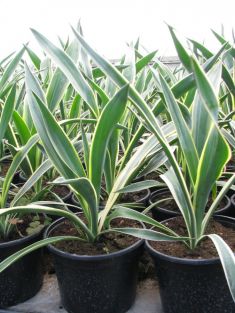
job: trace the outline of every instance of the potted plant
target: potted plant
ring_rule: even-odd
[[[74,263],[73,268],[77,271],[77,260],[81,264],[83,256],[68,256],[59,243],[64,240],[68,240],[68,245],[74,252],[74,246],[89,242],[94,246],[101,237],[114,232],[150,240],[147,244],[152,254],[158,259],[160,253],[153,249],[153,242],[181,243],[190,251],[194,251],[208,236],[214,242],[219,254],[231,293],[234,299],[233,277],[235,269],[233,253],[226,243],[216,234],[207,234],[206,229],[219,202],[235,180],[234,174],[222,189],[205,215],[205,207],[208,196],[230,155],[229,148],[217,124],[218,103],[215,93],[203,71],[196,61],[186,56],[190,74],[185,77],[170,90],[164,78],[152,71],[153,77],[161,87],[160,91],[161,97],[156,106],[148,105],[131,83],[127,88],[128,81],[112,64],[100,56],[90,47],[79,33],[74,30],[75,35],[84,50],[89,54],[99,67],[120,89],[101,111],[94,98],[94,94],[77,68],[65,54],[50,43],[41,35],[33,31],[45,49],[49,51],[61,69],[82,96],[90,112],[96,117],[95,129],[90,146],[84,141],[88,164],[85,171],[71,141],[59,125],[35,89],[34,78],[26,66],[26,80],[30,111],[41,141],[47,155],[61,176],[53,184],[69,184],[79,199],[83,212],[80,216],[68,211],[60,210],[34,204],[1,210],[0,217],[10,213],[43,212],[66,217],[69,221],[58,221],[49,228],[43,240],[31,245],[6,259],[0,265],[0,272],[31,251],[48,244],[55,244],[49,247],[56,257],[58,276],[68,269],[68,261]],[[153,142],[158,152],[162,150],[170,165],[163,177],[180,209],[183,232],[179,232],[178,227],[171,229],[168,224],[160,223],[141,213],[114,203],[121,192],[126,192],[131,175],[133,175],[140,162],[144,159],[143,152],[150,152]],[[142,123],[133,137],[124,156],[120,171],[111,189],[105,208],[99,212],[100,191],[107,145],[112,131],[116,127],[125,110],[128,94],[129,98],[128,104],[133,105]],[[190,128],[181,111],[189,113],[176,99],[182,96],[192,88],[196,86],[195,81],[201,96],[201,102],[195,102],[193,119],[198,120],[202,113],[208,127],[205,133],[200,133],[200,127],[194,130],[200,137],[200,144],[195,144]],[[87,293],[81,297],[77,296],[75,287],[70,291],[59,278],[61,291],[65,291],[62,298],[67,309],[76,298],[86,313],[88,308],[99,312],[97,294],[86,285],[84,289]],[[104,295],[105,285],[98,285],[104,305],[102,312],[124,311],[131,305],[136,283],[124,281],[131,286],[126,304],[107,307],[110,303]],[[213,75],[216,87],[220,76],[220,66],[214,66],[225,47],[224,45],[217,54],[212,56],[203,66],[206,72],[212,69],[209,75]],[[175,130],[178,142],[177,149],[181,149],[186,161],[187,175],[185,179],[175,157],[174,149],[169,144],[175,140]],[[232,310],[234,304],[226,285],[224,275],[219,285],[227,301],[224,306]],[[156,118],[166,106],[173,122],[161,127]],[[131,158],[130,153],[131,149],[146,130],[151,134],[144,144]],[[129,252],[139,254],[142,242],[137,240],[131,247],[122,250],[116,255],[129,256]],[[179,300],[179,287],[183,288],[186,284],[181,282],[172,290],[171,285],[173,280],[170,276],[168,293]],[[204,294],[210,291],[215,276],[213,271],[208,279],[203,280]],[[191,304],[195,294],[190,294],[187,312],[198,309],[197,304]],[[69,264],[70,282],[84,282],[86,277],[84,272],[81,280],[74,277]],[[140,182],[131,190],[144,189],[144,185],[150,186],[153,182]],[[142,221],[155,227],[157,229],[142,229],[138,223]],[[126,276],[136,277],[132,271],[134,266],[129,265]],[[123,218],[135,221],[123,226],[114,223],[123,223]],[[91,293],[96,303],[87,303],[87,295]],[[73,231],[65,236],[62,231],[63,225]],[[170,306],[163,300],[165,310],[173,310],[174,306]],[[218,301],[214,298],[209,304],[218,308]],[[195,266],[188,276],[195,280]],[[111,253],[102,257],[103,261],[115,256]],[[173,272],[165,268],[163,278]],[[219,259],[212,261],[218,265],[221,274],[221,265]],[[102,272],[99,266],[99,280],[103,282]],[[208,312],[208,301],[205,306],[202,310]],[[127,290],[119,284],[117,290]],[[203,274],[208,271],[213,266],[209,266]],[[70,311],[79,309],[76,305]],[[204,265],[211,262],[202,260]],[[211,163],[211,155],[216,157]],[[86,263],[93,258],[86,258]],[[176,278],[182,279],[180,273]],[[90,266],[94,269],[94,263]],[[97,257],[96,262],[101,260]]]
[[[14,305],[27,300],[32,297],[38,292],[42,285],[43,279],[43,265],[42,250],[37,250],[11,265],[6,271],[0,274],[0,291],[1,295],[0,300],[0,307],[3,308]],[[46,219],[34,214],[28,213],[23,216],[19,212],[5,215],[0,217],[0,260],[3,260],[12,254],[24,248],[29,245],[34,243],[42,238],[42,231],[47,222]],[[13,202],[17,191],[17,186],[12,183],[12,180],[17,170],[21,163],[35,144],[38,142],[38,136],[34,135],[25,145],[20,148],[14,157],[3,181],[1,181],[0,204],[0,211],[5,207],[14,208]]]
[[[108,143],[111,135],[126,108],[126,104],[128,96],[128,85],[120,90],[106,105],[99,117],[98,109],[92,106],[97,115],[98,120],[89,150],[88,175],[84,169],[82,163],[72,143],[43,102],[31,88],[34,78],[26,65],[26,84],[31,115],[47,155],[61,176],[52,183],[55,184],[69,184],[71,188],[78,198],[82,209],[82,215],[59,209],[52,209],[32,204],[24,207],[16,207],[8,212],[25,212],[29,210],[33,212],[42,212],[67,217],[70,222],[61,219],[52,224],[45,234],[45,239],[31,246],[16,255],[20,256],[26,251],[60,240],[69,240],[79,247],[71,252],[66,247],[49,245],[49,250],[53,253],[63,306],[70,312],[77,312],[78,306],[80,312],[94,311],[99,312],[124,312],[132,305],[135,297],[137,278],[137,268],[138,260],[142,250],[143,240],[130,239],[129,235],[112,235],[110,230],[107,235],[107,227],[100,224],[99,211],[99,205],[104,162]],[[121,220],[114,222],[113,230],[123,231],[134,223],[129,220],[129,224]],[[79,255],[79,250],[85,251]],[[68,226],[62,227],[69,222]],[[143,225],[139,224],[140,230]],[[112,275],[113,279],[109,280]]]
[[[181,264],[194,263],[188,272],[185,266],[185,276],[181,266],[177,271],[177,277],[180,281],[180,285],[174,276],[167,276],[171,273],[175,276],[175,271],[162,266],[162,262],[156,261],[159,265],[158,270],[162,272],[160,284],[162,287],[163,305],[166,312],[196,312],[200,302],[200,310],[207,312],[224,312],[224,308],[230,312],[234,311],[234,281],[235,260],[233,252],[221,237],[216,234],[207,233],[209,222],[213,220],[212,216],[221,200],[234,181],[235,175],[231,177],[221,190],[206,214],[205,207],[210,193],[230,157],[230,149],[218,126],[218,112],[219,104],[216,96],[221,76],[221,64],[214,66],[210,73],[210,80],[214,83],[215,92],[203,70],[196,61],[188,56],[184,50],[184,62],[188,67],[189,75],[182,80],[185,82],[194,80],[197,85],[197,90],[200,95],[194,103],[192,110],[192,125],[188,125],[182,113],[181,106],[175,98],[174,93],[179,97],[179,90],[174,86],[170,89],[162,76],[159,77],[153,72],[162,88],[162,101],[166,106],[175,125],[181,150],[185,157],[188,175],[185,181],[178,163],[158,125],[147,107],[136,91],[130,87],[129,96],[150,130],[155,134],[168,158],[171,167],[162,177],[168,186],[182,214],[182,222],[186,227],[186,232],[182,234],[177,234],[177,228],[172,230],[167,225],[168,221],[157,228],[162,232],[152,230],[151,240],[166,241],[170,240],[160,236],[175,233],[171,241],[182,241],[190,251],[195,250],[207,237],[212,240],[220,257],[210,260],[200,260],[196,262],[187,259],[171,257],[154,250],[151,243],[147,244],[149,250],[156,259],[167,259],[167,265],[177,262]],[[125,80],[122,75],[118,74],[109,62],[96,53],[78,33],[74,31],[77,38],[83,47],[100,67],[117,84],[121,87]],[[209,273],[208,277],[203,279],[203,286],[197,278],[198,272],[202,264],[207,267],[199,277]],[[208,71],[208,62],[212,66],[226,46],[223,46],[219,53],[211,58],[203,67]],[[212,264],[217,264],[217,272],[221,279],[218,283]],[[221,278],[221,262],[226,276]],[[132,235],[140,236],[137,230],[132,229]],[[189,285],[196,280],[199,288],[195,289],[195,285]],[[189,282],[182,281],[183,276],[189,277]],[[185,296],[185,286],[188,286],[188,296]],[[212,287],[215,282],[216,294]],[[216,298],[219,291],[221,298]],[[167,227],[163,233],[162,226]],[[114,212],[118,217],[118,209]],[[202,293],[208,296],[203,298]],[[178,43],[179,49],[183,49]],[[223,305],[221,299],[225,300]],[[227,279],[229,290],[226,284]],[[181,286],[181,292],[178,291]],[[201,131],[202,127],[205,131]]]

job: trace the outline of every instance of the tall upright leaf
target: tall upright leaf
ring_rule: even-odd
[[[34,29],[31,29],[34,35],[42,47],[52,58],[58,66],[68,78],[73,86],[86,102],[89,106],[94,115],[97,116],[99,113],[95,97],[92,90],[89,85],[86,81],[77,67],[69,56],[62,50],[58,48],[53,44],[45,37]]]
[[[106,154],[106,150],[109,142],[109,139],[123,114],[127,104],[129,86],[127,84],[119,91],[116,94],[105,107],[102,112],[96,126],[90,150],[89,169],[89,176],[95,188],[99,200],[101,182],[103,171]]]

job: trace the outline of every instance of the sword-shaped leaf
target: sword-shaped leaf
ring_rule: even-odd
[[[62,71],[67,77],[73,86],[86,102],[95,116],[99,116],[99,112],[95,97],[92,90],[77,67],[69,56],[62,50],[57,47],[53,44],[45,37],[36,30],[32,29],[34,35],[42,47],[51,57]]]
[[[89,166],[89,176],[95,188],[97,194],[98,200],[100,194],[101,182],[107,149],[110,137],[121,118],[125,110],[128,97],[129,86],[127,85],[118,91],[112,99],[107,103],[100,116],[97,124],[95,130],[91,145],[90,151]]]

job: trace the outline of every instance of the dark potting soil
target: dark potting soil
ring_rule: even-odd
[[[66,186],[60,185],[56,185],[52,187],[51,191],[53,192],[61,198],[62,198],[68,195],[70,191],[68,187]]]
[[[172,199],[172,195],[169,193],[162,194],[160,193],[152,200],[150,201],[154,202],[158,202],[160,200],[164,200],[158,204],[155,206],[160,207],[166,209],[170,211],[179,211],[178,207],[174,199]],[[164,199],[166,199],[165,201]]]
[[[226,165],[226,168],[228,172],[229,170],[230,169],[234,169],[235,167],[235,156],[232,156],[232,157]]]
[[[119,202],[128,202],[126,203],[132,202],[136,202],[140,200],[144,197],[145,197],[147,193],[146,190],[142,190],[142,191],[127,193],[122,195]]]
[[[127,193],[122,195],[118,201],[118,203],[130,203],[137,202],[141,199],[146,196],[146,190],[142,190],[142,191]],[[102,193],[101,196],[102,198],[100,202],[103,207],[106,204],[108,197],[109,196],[104,193]]]
[[[145,180],[157,180],[161,177],[158,176],[161,175],[157,172],[150,172],[152,173],[148,173],[145,177]]]
[[[157,201],[165,199],[167,199],[167,200],[160,202],[157,206],[168,210],[170,211],[179,212],[179,209],[175,201],[172,197],[173,196],[169,193],[165,194],[160,194],[156,196],[153,201]],[[224,199],[222,199],[219,205],[216,210],[219,210],[224,208],[227,204],[227,201],[225,197]],[[210,198],[208,201],[206,208],[209,209],[211,205],[213,202],[214,201]]]
[[[190,250],[186,245],[181,242],[163,242],[151,241],[151,246],[156,250],[164,254],[170,255],[176,257],[194,259],[209,259],[217,257],[219,256],[213,243],[210,238],[204,238],[194,250]],[[217,234],[223,238],[233,251],[235,251],[235,229],[222,225],[221,223],[213,220],[208,225],[206,233],[209,234]],[[187,236],[187,232],[185,224],[182,217],[177,217],[175,218],[163,223],[165,225],[176,232],[178,234],[183,236]]]
[[[130,246],[139,240],[139,239],[131,236],[118,233],[111,232],[101,236],[97,242],[93,244],[92,243],[77,241],[62,241],[54,244],[54,246],[60,250],[73,254],[82,255],[102,255],[111,253],[119,251],[126,248]],[[79,235],[77,231],[74,227],[69,221],[65,220],[62,224],[53,231],[52,230],[51,236],[62,236],[60,235],[78,236]],[[117,219],[112,222],[112,227],[118,228],[119,227],[135,227],[139,228],[141,227],[139,223],[133,221],[121,219]]]
[[[30,223],[34,221],[35,215],[24,215],[26,216],[13,218],[9,221],[15,226],[12,230],[8,238],[6,239],[4,239],[0,237],[0,243],[3,243],[22,238],[29,235],[28,234],[27,231],[26,231],[29,226]],[[43,226],[45,218],[42,216],[38,216],[39,220],[39,221]]]
[[[6,163],[1,163],[0,167],[1,171],[0,169],[0,175],[1,177],[5,177],[9,168],[11,164],[10,162],[4,162]]]

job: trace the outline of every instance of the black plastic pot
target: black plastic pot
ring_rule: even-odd
[[[154,206],[151,210],[154,219],[158,221],[162,221],[171,218],[181,215],[180,211],[175,211],[164,208],[163,203],[160,207],[160,203],[159,205]],[[172,197],[171,193],[170,193],[169,189],[165,188],[163,188],[151,194],[149,201],[150,205],[157,201],[158,197],[166,196],[166,198]],[[233,210],[230,199],[229,197],[225,195],[226,202],[227,202],[225,206],[222,208],[217,210],[215,214],[217,215],[230,216]]]
[[[51,245],[48,246],[49,251],[53,254],[55,268],[58,281],[62,304],[69,313],[124,313],[131,307],[135,299],[137,283],[138,261],[143,249],[143,240],[140,240],[133,245],[120,251],[106,255],[90,256],[80,256],[63,252]],[[50,233],[64,220],[64,217],[49,226],[44,235],[45,238],[50,237]]]
[[[14,176],[12,182],[14,184],[19,186],[24,184],[27,180],[27,179],[21,171],[17,171]]]
[[[230,215],[231,217],[235,217],[235,194],[233,194],[230,199],[231,201],[232,209],[229,211],[231,211]]]
[[[145,189],[147,190],[142,190],[146,193],[143,196],[136,201],[131,202],[129,203],[134,203],[142,206],[144,208],[142,208],[138,211],[142,211],[148,206],[149,198],[151,194],[149,189]],[[123,202],[127,203],[129,202],[125,202],[125,201],[121,199],[120,198],[119,203],[123,203]],[[136,208],[137,210],[139,209],[137,208]]]
[[[63,197],[62,196],[62,201],[65,203],[72,204],[73,202],[72,203],[73,192],[71,191],[69,191],[67,195]]]
[[[61,198],[62,201],[66,204],[74,204],[73,201],[73,192],[69,190],[67,195]],[[52,221],[55,221],[59,219],[60,217],[60,216],[48,214],[47,216],[50,217]],[[63,206],[54,204],[50,204],[51,207],[56,209],[60,208],[59,209],[63,208]],[[72,206],[68,206],[69,210],[73,211],[73,207]],[[55,201],[57,202],[56,198]],[[59,194],[58,196],[60,196]]]
[[[146,246],[154,261],[160,288],[160,293],[163,309],[165,313],[234,313],[235,311],[235,305],[231,296],[219,258],[194,260],[192,259],[184,259],[170,256],[161,253],[152,248],[148,241],[146,242]],[[216,219],[226,225],[235,227],[235,221],[232,219],[227,217],[217,216]]]
[[[39,291],[42,285],[43,279],[43,266],[42,249],[33,252],[25,256],[18,261],[13,264],[0,274],[0,308],[6,308],[17,304],[23,302],[32,297]],[[16,240],[4,243],[0,243],[0,262],[6,258],[12,254],[37,241],[42,238],[42,232]]]
[[[180,215],[180,213],[176,211],[166,209],[163,207],[159,205],[160,206],[155,205],[157,206],[152,207],[151,211],[154,219],[158,220],[156,221],[161,221],[165,220],[169,218],[175,217]],[[164,196],[167,198],[172,197],[168,188],[162,188],[156,191],[151,194],[149,200],[149,204],[151,205],[158,200],[158,197],[162,197],[161,198]]]

